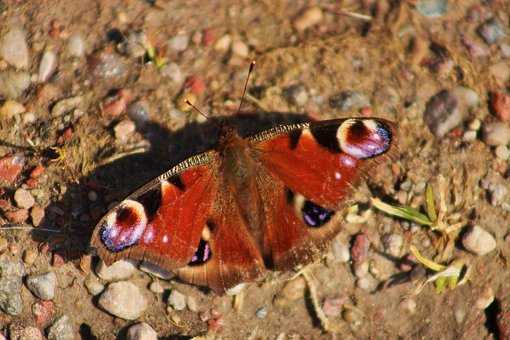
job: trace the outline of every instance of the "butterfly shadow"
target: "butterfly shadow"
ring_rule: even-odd
[[[61,199],[50,204],[45,210],[45,216],[39,228],[35,228],[31,234],[33,240],[47,246],[46,250],[58,255],[65,261],[76,260],[88,253],[88,247],[95,225],[108,209],[141,186],[187,158],[216,146],[221,124],[234,125],[242,136],[249,136],[278,125],[310,121],[309,117],[303,114],[272,112],[262,113],[243,113],[220,120],[212,118],[202,123],[191,123],[176,131],[172,131],[154,122],[137,123],[137,130],[150,142],[150,149],[142,153],[130,154],[99,166],[86,176],[73,183],[67,184],[67,190]],[[47,232],[48,228],[55,232]]]

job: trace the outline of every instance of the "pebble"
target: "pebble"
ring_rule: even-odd
[[[88,291],[91,295],[95,296],[103,292],[105,287],[95,276],[91,274],[87,276],[86,281],[85,279],[84,284]]]
[[[91,74],[94,78],[98,78],[110,81],[111,82],[121,84],[128,73],[128,66],[120,56],[114,53],[107,51],[102,51],[94,54],[88,58],[88,63],[90,68]]]
[[[168,300],[168,304],[175,310],[180,311],[185,309],[186,307],[186,296],[178,291],[174,289],[173,289],[170,294]]]
[[[135,265],[131,262],[126,260],[120,260],[115,262],[111,265],[107,266],[104,261],[100,260],[95,270],[97,275],[102,279],[108,282],[115,281],[120,281],[125,280],[129,278],[136,273],[137,269]]]
[[[59,117],[76,109],[81,106],[81,105],[83,101],[83,97],[81,96],[74,96],[76,97],[71,97],[63,99],[57,102],[53,107],[51,111],[51,115],[54,117]]]
[[[349,246],[346,242],[342,242],[337,238],[335,238],[332,243],[331,248],[333,255],[335,259],[336,260],[341,263],[345,263],[349,261],[350,259],[350,251]]]
[[[183,82],[184,80],[184,76],[178,64],[172,62],[164,66],[163,70],[162,68],[161,74],[165,77],[166,77],[173,83],[180,86]]]
[[[356,262],[352,267],[354,275],[358,278],[360,278],[365,276],[368,274],[370,265],[369,266],[369,261],[364,261],[362,262]]]
[[[351,111],[360,109],[366,107],[370,106],[370,102],[369,98],[365,95],[359,92],[355,91],[344,91],[340,93],[329,98],[329,104],[332,109],[333,108],[338,109],[342,111]]]
[[[459,109],[464,110],[478,105],[480,101],[479,95],[473,90],[467,87],[461,86],[457,86],[452,90],[452,94],[458,99]]]
[[[11,156],[6,156],[0,159],[0,183],[7,184],[13,184],[20,174],[25,164],[26,160],[25,156],[21,153],[10,155]]]
[[[391,256],[396,257],[400,257],[403,243],[403,239],[402,235],[398,234],[386,234],[385,236],[384,234],[382,241],[386,250]]]
[[[36,296],[41,299],[46,300],[52,300],[55,295],[55,291],[57,283],[57,278],[55,272],[48,272],[48,273],[37,275],[32,275],[28,276],[26,280],[26,284],[29,290]]]
[[[416,9],[421,15],[432,18],[442,17],[447,12],[448,8],[448,0],[418,0],[415,6]]]
[[[365,233],[357,233],[354,237],[351,248],[351,257],[354,263],[360,263],[364,262],[367,258],[370,245],[370,241]]]
[[[454,128],[461,124],[464,117],[464,111],[458,108],[458,98],[448,90],[442,90],[431,98],[428,102],[424,114],[424,120],[430,130],[437,138],[441,138]]]
[[[57,67],[57,56],[55,52],[51,50],[46,50],[43,54],[39,65],[38,76],[38,82],[43,83],[47,81],[51,77],[55,71]]]
[[[493,18],[488,20],[478,27],[477,32],[484,40],[488,44],[493,44],[497,42],[506,36],[505,30],[501,23],[497,19]]]
[[[232,41],[232,39],[230,35],[226,34],[224,35],[218,39],[214,45],[214,49],[219,52],[224,52],[228,51],[231,45]]]
[[[330,298],[329,297],[325,299],[323,304],[322,309],[325,315],[331,317],[335,317],[339,316],[342,311],[343,307],[343,306],[347,301],[347,299],[342,297]]]
[[[23,254],[23,260],[25,264],[29,266],[33,264],[36,260],[38,256],[38,252],[32,249],[26,249]]]
[[[415,300],[410,298],[407,298],[400,303],[400,307],[411,314],[413,314],[417,311],[416,310],[417,305]]]
[[[249,55],[249,48],[243,41],[239,40],[235,40],[232,44],[232,53],[237,56],[243,58],[247,58]]]
[[[133,58],[140,58],[144,56],[147,52],[147,48],[150,44],[145,33],[140,31],[136,32],[131,32],[128,36],[125,42],[121,44],[122,52],[128,55]]]
[[[484,125],[483,130],[483,139],[486,144],[493,146],[504,145],[508,145],[510,142],[510,127],[506,124],[502,122],[495,122],[493,123],[489,123]]]
[[[0,258],[0,309],[10,315],[18,315],[22,312],[23,304],[20,293],[22,288],[22,278],[25,274],[25,268],[23,263],[19,259],[15,259],[5,255]]]
[[[489,70],[490,74],[494,79],[498,87],[499,86],[504,87],[504,85],[510,77],[510,65],[507,61],[503,61],[494,64],[490,66]]]
[[[164,292],[164,288],[159,280],[155,280],[153,281],[152,281],[149,287],[150,291],[156,294],[160,294]]]
[[[86,47],[85,42],[83,38],[80,34],[75,33],[69,37],[67,44],[67,51],[69,55],[73,57],[80,58],[84,56]]]
[[[22,188],[20,188],[15,191],[14,196],[14,200],[16,203],[18,207],[25,209],[30,209],[35,204],[35,200],[29,191],[26,190]]]
[[[28,68],[30,59],[29,50],[27,42],[25,30],[20,27],[11,27],[8,32],[4,35],[0,41],[0,58],[4,59],[6,62],[19,69],[24,69]]]
[[[137,323],[129,327],[129,328],[126,335],[126,340],[157,340],[158,338],[156,331],[148,324],[144,322],[140,322],[142,323]]]
[[[24,326],[21,324],[12,323],[9,327],[9,335],[11,340],[43,340],[44,338],[41,332],[37,327],[29,326]]]
[[[26,72],[19,72],[12,70],[8,70],[0,73],[0,95],[7,98],[14,99],[20,97],[26,89],[30,86],[31,82],[30,75]]]
[[[304,279],[300,276],[286,283],[285,285],[280,292],[280,296],[283,298],[288,300],[293,301],[297,300],[303,297],[306,286],[306,283]]]
[[[510,120],[510,95],[505,93],[499,92],[493,92],[491,95],[491,100],[490,102],[491,108],[495,115],[502,121],[506,121]]]
[[[379,283],[373,276],[369,275],[364,275],[366,276],[357,279],[356,283],[357,287],[368,292],[374,292],[377,288]]]
[[[179,34],[174,37],[173,37],[168,41],[168,45],[170,49],[175,51],[177,52],[181,52],[186,50],[189,44],[190,39],[188,35],[183,34]]]
[[[116,124],[114,128],[115,138],[122,142],[126,141],[135,131],[136,130],[136,126],[134,122],[128,119],[123,119],[125,120],[121,120],[118,124]]]
[[[118,281],[110,284],[101,295],[98,301],[99,306],[111,314],[117,317],[128,320],[134,320],[141,316],[148,306],[147,300],[138,287],[129,281]]]
[[[321,8],[317,6],[315,6],[307,9],[301,13],[298,17],[294,19],[293,24],[294,28],[298,31],[301,32],[320,23],[323,19],[323,12]]]
[[[48,333],[48,340],[75,340],[77,335],[74,330],[71,321],[67,315],[63,315],[57,319],[49,328]]]
[[[462,140],[466,142],[472,142],[476,140],[477,138],[477,131],[469,130],[470,131],[466,131],[463,135]]]
[[[469,227],[465,233],[462,238],[462,244],[465,249],[477,255],[482,256],[488,254],[496,248],[496,241],[492,235],[481,227],[474,225],[476,226]]]
[[[481,180],[480,184],[482,188],[488,191],[490,203],[494,206],[497,206],[503,204],[508,191],[506,187],[502,182],[502,178],[497,174],[490,172]]]
[[[263,319],[267,317],[268,311],[266,307],[260,307],[262,308],[257,309],[255,313],[256,317],[260,319]]]
[[[246,286],[246,284],[244,283],[240,283],[228,289],[227,288],[226,294],[230,296],[234,296],[239,294],[243,291]]]
[[[304,85],[300,84],[296,85],[294,85],[289,87],[284,90],[284,95],[291,104],[299,106],[303,106],[308,102],[309,98],[308,93]]]
[[[346,309],[342,314],[342,318],[352,326],[350,327],[357,327],[361,325],[362,323],[362,317],[359,312],[356,311],[352,309]]]
[[[191,295],[188,295],[186,301],[187,306],[190,311],[194,312],[198,312],[200,309],[200,307],[195,297]]]
[[[0,108],[0,117],[9,119],[21,114],[25,112],[25,108],[22,104],[17,102],[13,100],[7,100]]]
[[[141,101],[137,101],[129,105],[127,112],[128,117],[135,122],[136,125],[140,127],[144,127],[150,120],[148,108],[146,103]]]
[[[483,310],[489,307],[493,302],[495,298],[493,289],[490,287],[486,287],[478,298],[475,303],[476,308]]]
[[[495,154],[499,159],[503,160],[507,160],[510,156],[510,152],[507,146],[503,145],[498,145],[495,150]]]
[[[465,319],[466,315],[466,310],[462,307],[457,307],[459,308],[455,308],[454,315],[455,319],[458,324],[462,324]]]
[[[5,216],[10,222],[15,223],[24,223],[29,217],[29,211],[26,209],[19,209],[15,210],[7,211],[4,214]]]

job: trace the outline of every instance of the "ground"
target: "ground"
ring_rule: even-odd
[[[35,326],[46,336],[58,316],[67,315],[77,338],[123,339],[132,323],[147,322],[162,339],[200,338],[255,339],[504,339],[510,336],[507,307],[510,291],[507,258],[509,251],[508,157],[510,102],[507,92],[510,82],[510,4],[505,1],[384,1],[186,1],[30,1],[0,0],[0,38],[20,29],[29,48],[24,55],[23,46],[0,55],[0,176],[2,180],[2,257],[14,261],[22,257],[27,276],[54,270],[58,284],[53,303],[46,304],[49,316],[39,321],[33,306],[42,302],[24,285],[20,288],[24,310],[16,315],[0,313],[0,330],[14,338],[15,327]],[[212,123],[183,103],[187,97],[208,116],[235,116],[251,60],[256,61],[243,107],[241,128],[260,130],[281,122],[354,116],[379,116],[398,123],[398,157],[369,174],[352,197],[359,211],[347,211],[345,226],[321,259],[296,273],[269,273],[263,281],[249,284],[236,296],[218,296],[207,290],[137,271],[129,280],[141,289],[150,306],[138,319],[130,321],[115,317],[98,307],[98,298],[84,284],[94,274],[98,259],[85,254],[92,228],[108,208],[145,182],[189,156],[212,145]],[[447,215],[462,225],[449,235],[453,248],[446,250],[440,246],[445,234],[380,212],[369,203],[372,196],[386,202],[424,209],[425,186],[429,183],[438,199],[441,176],[445,179]],[[461,258],[469,269],[468,281],[438,294],[432,282],[418,290],[420,279],[434,275],[409,253],[412,244],[425,256],[446,266]],[[488,242],[497,242],[486,254],[470,249],[465,240],[476,225],[489,233]],[[172,289],[192,298],[197,305],[177,311],[167,306]],[[360,259],[353,255],[359,237],[369,244]],[[23,158],[22,167],[4,165],[14,162],[11,155]],[[149,289],[156,281],[165,289],[162,293]],[[26,86],[14,74],[30,76]],[[25,188],[35,203],[18,192]]]

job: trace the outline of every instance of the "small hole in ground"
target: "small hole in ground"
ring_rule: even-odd
[[[493,335],[494,335],[495,339],[497,340],[501,340],[498,335],[497,318],[501,310],[499,301],[497,299],[493,299],[495,300],[484,310],[486,319],[485,326],[489,333]]]

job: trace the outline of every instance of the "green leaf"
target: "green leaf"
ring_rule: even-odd
[[[436,291],[437,293],[441,293],[445,290],[447,283],[447,277],[440,277],[436,279],[434,283],[435,283]]]
[[[426,206],[427,214],[430,220],[432,221],[436,221],[437,219],[437,215],[433,190],[431,185],[427,184],[425,196],[426,200]]]
[[[434,223],[429,218],[429,217],[421,213],[417,210],[411,207],[406,207],[394,206],[383,202],[377,198],[372,198],[372,202],[373,206],[382,211],[390,215],[402,218],[423,225],[430,226]]]

